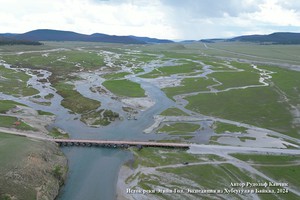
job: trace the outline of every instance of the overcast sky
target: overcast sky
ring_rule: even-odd
[[[300,32],[300,0],[20,0],[0,0],[0,33],[23,33],[31,30],[44,28],[62,30],[68,30],[88,34],[97,32],[102,33],[120,35],[132,35],[174,39],[197,39],[221,37],[230,37],[245,34],[266,34],[277,31],[283,31]]]

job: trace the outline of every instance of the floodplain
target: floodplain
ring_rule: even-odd
[[[146,198],[151,199],[170,199],[174,198],[189,199],[209,198],[211,194],[193,193],[196,189],[209,190],[232,189],[231,182],[278,182],[290,183],[289,187],[269,186],[265,188],[279,192],[265,194],[256,192],[252,194],[224,193],[217,194],[218,198],[245,199],[245,197],[263,199],[294,199],[300,196],[300,187],[294,177],[298,177],[300,134],[300,58],[294,53],[300,51],[300,45],[262,45],[249,43],[184,43],[141,45],[130,45],[80,42],[46,42],[43,46],[28,48],[28,46],[1,46],[0,55],[0,132],[8,132],[21,131],[30,135],[61,138],[78,138],[132,140],[190,143],[192,147],[188,151],[165,149],[143,148],[139,150],[133,149],[125,150],[132,157],[122,166],[115,166],[113,173],[118,176],[118,180],[111,180],[108,185],[97,176],[88,176],[90,181],[99,183],[104,188],[95,192],[86,187],[77,198],[89,193],[96,195],[100,192],[107,192],[107,197],[114,197],[115,192],[120,199]],[[145,194],[126,194],[126,188],[139,189],[151,191],[156,189],[183,190],[185,192]],[[69,195],[79,186],[67,180],[65,188],[58,198],[62,199],[74,197]],[[70,180],[83,178],[73,171],[89,168],[77,168],[71,164]],[[11,195],[0,191],[0,195],[7,198]],[[75,160],[75,156],[68,150],[64,150]],[[112,185],[117,185],[116,189],[106,189]],[[41,124],[44,118],[48,123]],[[121,162],[112,161],[111,165]],[[109,170],[109,165],[102,170]],[[283,193],[287,188],[289,193]],[[92,155],[96,157],[96,150]]]

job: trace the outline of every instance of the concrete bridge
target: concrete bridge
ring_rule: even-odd
[[[126,148],[134,146],[139,148],[146,147],[154,147],[173,148],[188,149],[190,146],[190,144],[178,143],[168,143],[152,142],[132,141],[121,141],[101,140],[91,140],[71,139],[50,139],[53,141],[57,143],[61,146],[85,146],[89,147],[96,146],[103,147],[122,148]]]

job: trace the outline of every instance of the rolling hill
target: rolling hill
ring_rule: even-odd
[[[232,41],[251,42],[263,43],[267,44],[269,43],[272,44],[300,44],[300,33],[282,32],[278,32],[267,35],[248,35],[236,37],[228,40],[226,41]]]
[[[132,44],[136,44],[159,43],[170,43],[174,41],[164,39],[160,39],[144,37],[130,36],[122,36],[110,35],[99,33],[95,33],[90,35],[82,34],[70,31],[66,31],[46,29],[39,29],[20,34],[8,34],[10,33],[0,34],[0,35],[12,40],[41,41],[74,41],[97,42],[115,43]]]

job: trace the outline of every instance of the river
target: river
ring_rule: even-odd
[[[155,140],[164,136],[155,134],[144,134],[143,130],[149,126],[154,122],[153,116],[161,112],[175,103],[165,96],[165,94],[157,87],[151,84],[133,76],[128,78],[133,81],[139,82],[150,98],[156,103],[151,107],[145,111],[140,112],[137,116],[138,120],[129,120],[117,121],[106,127],[94,128],[90,127],[83,123],[78,119],[78,115],[71,113],[61,105],[62,98],[49,83],[42,83],[37,80],[42,79],[46,79],[52,74],[44,70],[39,70],[40,76],[34,74],[29,70],[23,69],[33,77],[27,83],[39,91],[42,97],[50,93],[54,95],[51,101],[51,105],[43,105],[33,102],[28,97],[16,97],[9,95],[0,93],[0,98],[15,101],[26,105],[37,110],[41,110],[51,112],[56,115],[56,121],[50,126],[56,126],[69,133],[71,138],[93,139],[128,140]],[[67,180],[58,197],[59,200],[77,200],[116,199],[116,185],[119,168],[133,155],[127,150],[103,148],[65,147],[62,149],[69,161],[69,171]],[[109,102],[113,102],[113,107],[108,109],[123,113],[120,102],[113,100],[107,96],[101,96],[90,91],[89,88],[100,83],[98,74],[91,73],[87,73],[89,80],[79,81],[75,83],[77,91],[84,96],[101,101],[103,107],[107,106]],[[10,65],[5,64],[5,67],[10,68]]]
[[[145,111],[142,111],[136,116],[138,120],[127,120],[126,118],[122,121],[116,121],[108,126],[96,128],[90,127],[80,121],[78,115],[70,113],[69,110],[61,106],[62,97],[56,93],[56,89],[52,87],[50,83],[46,82],[39,82],[38,79],[46,79],[52,74],[45,70],[38,70],[39,75],[33,74],[30,70],[24,69],[14,69],[17,70],[24,70],[33,77],[27,83],[39,91],[42,97],[50,93],[54,95],[50,105],[43,105],[33,102],[29,97],[15,97],[0,93],[0,98],[12,100],[26,105],[37,110],[41,110],[51,112],[56,115],[56,120],[51,126],[57,127],[69,133],[70,137],[74,139],[93,139],[126,140],[140,140],[142,141],[163,139],[167,134],[143,133],[143,131],[154,123],[154,116],[168,108],[174,106],[186,111],[191,114],[196,114],[185,109],[183,105],[177,104],[173,101],[169,99],[161,89],[154,84],[134,75],[127,75],[126,78],[132,81],[140,84],[147,94],[155,104]],[[104,200],[116,199],[116,187],[117,177],[120,167],[133,156],[128,150],[90,147],[92,148],[76,147],[63,147],[62,149],[69,161],[69,171],[67,180],[58,197],[58,200],[89,200],[106,199]],[[74,83],[76,90],[84,96],[101,102],[101,108],[110,109],[121,114],[126,116],[122,108],[122,102],[114,100],[108,95],[101,95],[98,93],[94,93],[88,88],[102,85],[101,84],[104,80],[99,76],[102,72],[82,72],[78,74],[82,79]],[[196,135],[196,140],[200,143],[207,143],[211,134],[213,133],[206,122],[202,120],[201,124],[204,129]],[[145,72],[140,73],[146,73],[157,67],[175,65],[174,60],[170,60],[163,63],[158,64],[154,62],[144,66]],[[205,65],[203,73],[197,76],[204,76],[213,72]],[[5,67],[10,68],[10,65],[5,64]]]

